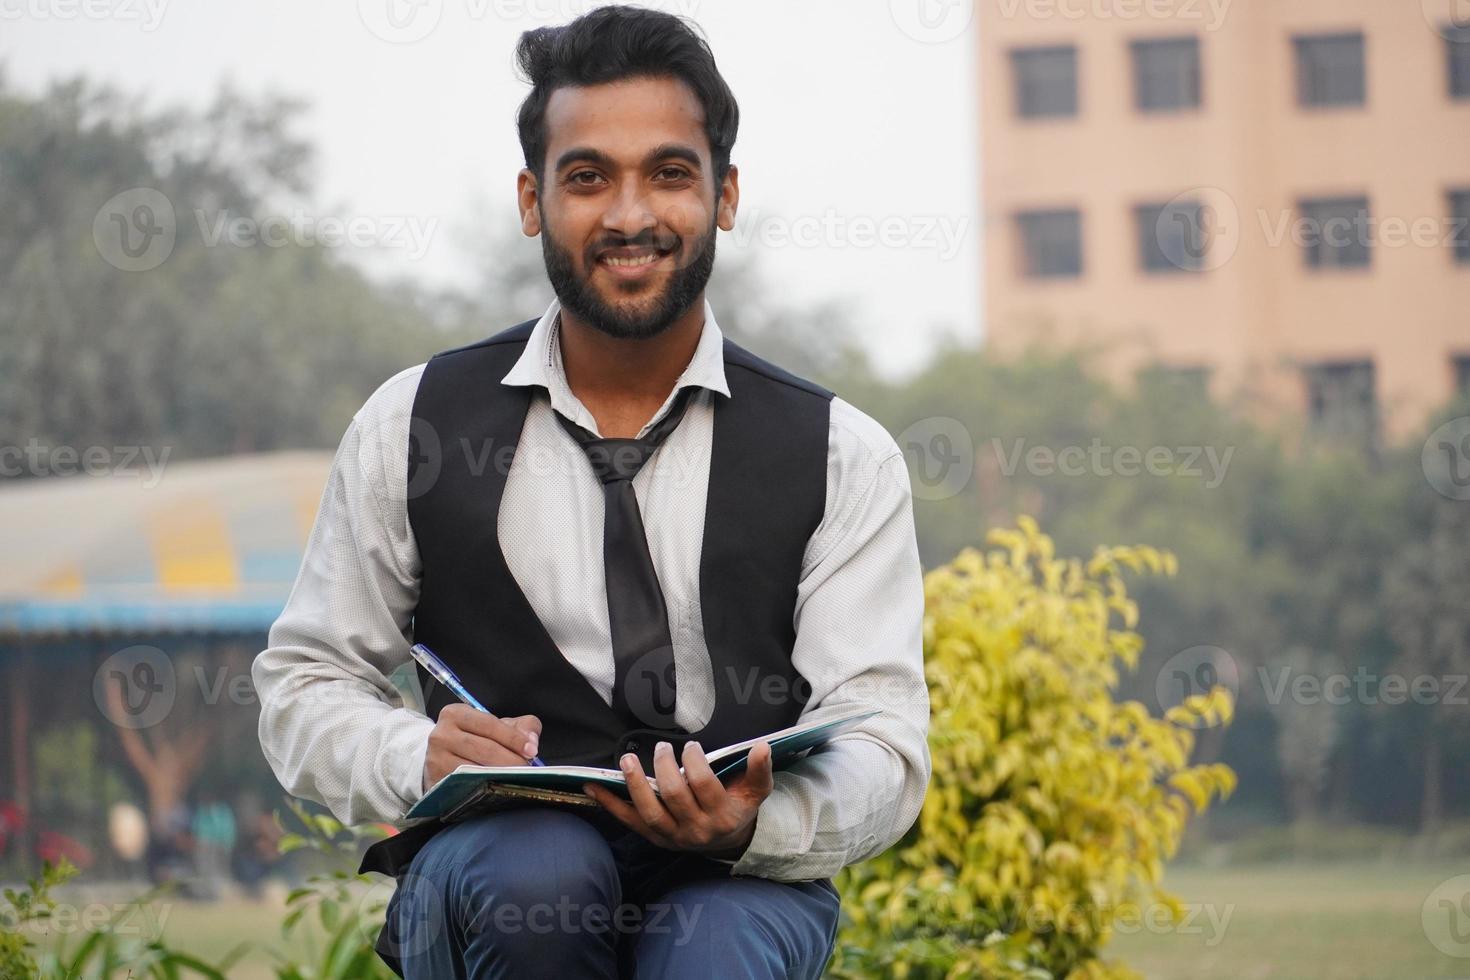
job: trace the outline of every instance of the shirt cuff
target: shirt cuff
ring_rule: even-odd
[[[744,854],[732,866],[731,874],[781,879],[783,870],[788,870],[801,832],[801,815],[794,798],[788,793],[784,792],[778,775],[776,786],[758,809],[754,835]]]
[[[386,768],[383,774],[388,786],[403,802],[403,814],[424,796],[424,768],[430,734],[435,726],[434,721],[410,709],[400,708],[395,711],[401,718],[393,719],[395,730],[383,746],[381,758],[385,761]]]

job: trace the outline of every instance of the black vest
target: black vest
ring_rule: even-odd
[[[795,602],[805,547],[822,519],[825,504],[830,391],[786,372],[725,339],[724,358],[729,397],[713,393],[714,420],[699,582],[705,640],[713,670],[716,706],[705,728],[687,735],[631,727],[560,653],[507,566],[498,538],[497,522],[504,486],[535,388],[500,383],[522,353],[536,321],[532,319],[478,343],[438,354],[427,363],[417,390],[410,425],[408,516],[421,559],[421,589],[413,625],[413,637],[436,652],[491,712],[536,715],[543,723],[539,754],[547,763],[617,767],[617,756],[629,750],[649,761],[654,741],[697,739],[709,750],[796,724],[810,688],[792,665]],[[433,830],[421,826],[370,848],[362,868],[398,875]],[[455,697],[420,670],[431,718]]]

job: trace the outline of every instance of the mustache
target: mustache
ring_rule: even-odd
[[[682,245],[682,237],[672,233],[661,235],[650,229],[631,237],[623,236],[604,239],[595,244],[588,253],[591,258],[596,258],[609,249],[623,247],[650,247],[662,252],[672,252]]]

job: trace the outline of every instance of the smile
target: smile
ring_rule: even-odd
[[[597,258],[597,264],[620,278],[630,278],[641,277],[652,271],[666,258],[674,254],[674,249],[662,250],[649,246],[611,248]]]
[[[662,256],[658,253],[648,253],[650,254],[629,258],[614,256],[608,256],[602,260],[609,265],[616,267],[636,267],[650,264]]]

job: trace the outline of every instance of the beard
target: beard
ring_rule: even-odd
[[[608,302],[590,280],[590,275],[579,274],[570,251],[555,241],[543,211],[541,215],[543,256],[548,278],[562,307],[601,332],[618,339],[642,339],[658,335],[670,327],[701,295],[711,275],[715,257],[717,225],[712,221],[708,233],[692,244],[694,258],[686,265],[677,265],[657,294],[623,305]],[[662,245],[650,231],[621,243],[633,245]],[[683,239],[676,237],[673,255],[682,256]],[[595,261],[589,257],[585,268],[595,268]]]

